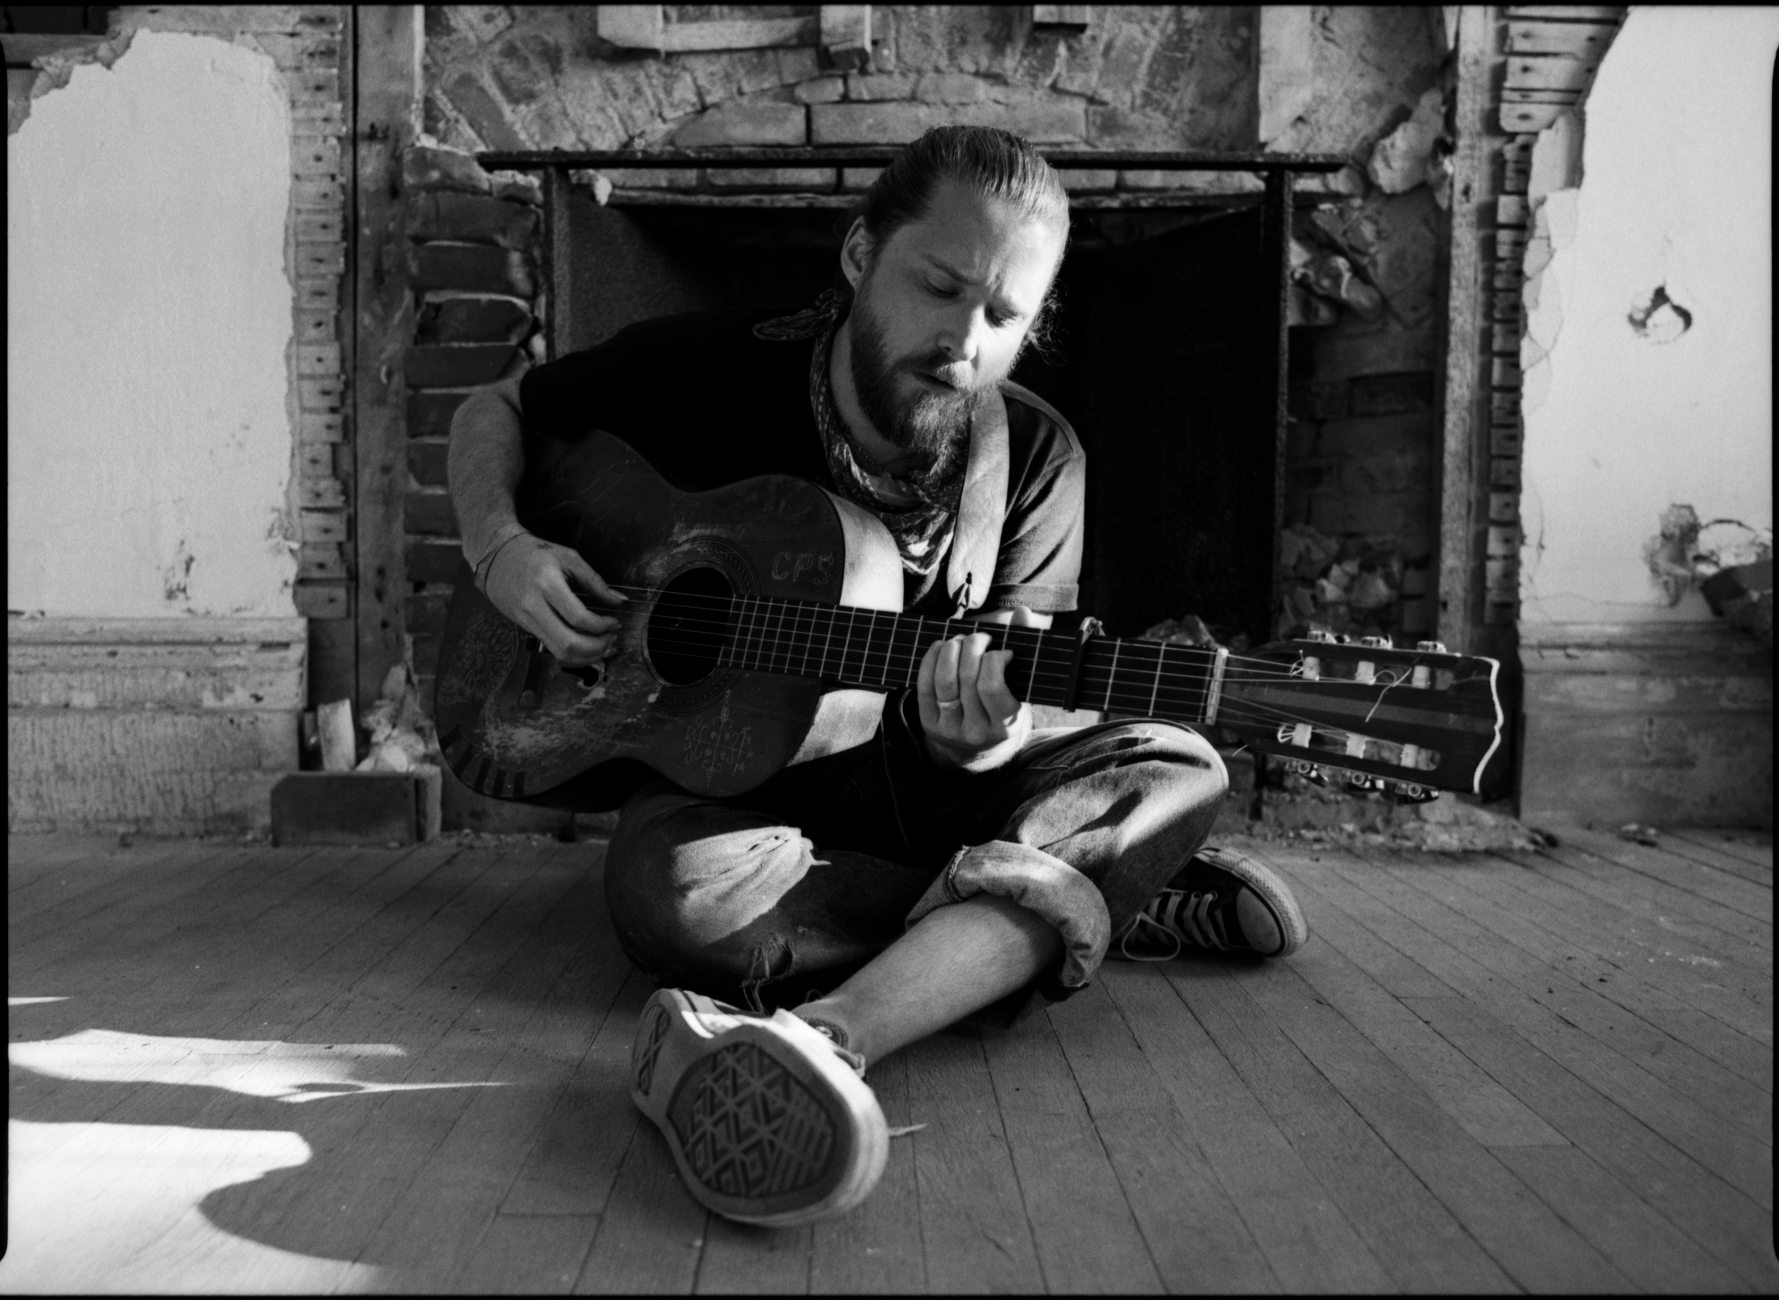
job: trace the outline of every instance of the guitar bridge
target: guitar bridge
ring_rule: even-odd
[[[1226,647],[1218,646],[1207,686],[1203,720],[1206,725],[1215,723],[1220,705],[1229,652]]]

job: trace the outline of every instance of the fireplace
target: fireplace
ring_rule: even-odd
[[[1100,618],[1114,635],[1136,635],[1162,620],[1195,613],[1224,641],[1255,644],[1273,636],[1276,551],[1281,524],[1285,349],[1285,232],[1292,170],[1327,171],[1340,160],[1264,156],[1236,159],[1170,154],[1160,165],[1262,171],[1266,188],[1233,202],[1224,194],[1107,196],[1076,205],[1053,342],[1043,354],[1029,348],[1013,375],[1069,417],[1089,455],[1089,496],[1080,611]],[[590,185],[570,183],[570,168],[636,166],[637,156],[551,156],[547,173],[551,352],[557,355],[595,344],[635,320],[682,311],[755,306],[800,308],[838,280],[837,259],[851,195],[687,193],[623,189],[599,203]],[[539,166],[539,156],[486,155],[486,167]],[[1119,164],[1156,166],[1156,155]]]

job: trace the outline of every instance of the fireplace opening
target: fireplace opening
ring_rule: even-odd
[[[1260,208],[1077,211],[1058,288],[1057,314],[1048,347],[1027,349],[1012,376],[1051,403],[1071,422],[1089,457],[1086,539],[1078,614],[1058,616],[1059,628],[1095,614],[1113,635],[1132,636],[1163,620],[1195,614],[1225,643],[1256,644],[1270,637],[1282,453],[1279,397],[1284,377],[1279,332],[1280,274],[1266,256]],[[566,203],[568,265],[555,278],[567,291],[554,316],[556,354],[594,345],[635,321],[677,312],[745,307],[802,308],[840,281],[837,260],[847,218],[837,207],[601,206],[577,186]]]

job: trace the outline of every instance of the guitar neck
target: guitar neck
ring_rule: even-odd
[[[992,648],[1013,651],[1006,679],[1016,696],[1029,703],[1193,722],[1215,721],[1226,650],[1098,636],[1084,641],[1071,634],[962,619],[941,620],[848,606],[829,606],[777,599],[737,597],[732,603],[732,629],[721,660],[747,669],[820,678],[847,686],[888,691],[915,684],[924,652],[932,642],[979,631],[989,635]]]

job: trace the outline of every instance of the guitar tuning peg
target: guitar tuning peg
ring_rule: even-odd
[[[1431,653],[1448,653],[1446,645],[1442,642],[1435,640],[1423,640],[1417,642],[1416,647],[1417,651]]]
[[[1336,637],[1332,632],[1320,629],[1311,629],[1303,639],[1314,642],[1332,644],[1336,642]]]
[[[1367,635],[1359,638],[1359,644],[1366,647],[1375,648],[1393,648],[1393,643],[1388,636]]]
[[[1387,785],[1388,792],[1400,803],[1416,804],[1429,802],[1438,798],[1441,792],[1412,782],[1390,781]]]

